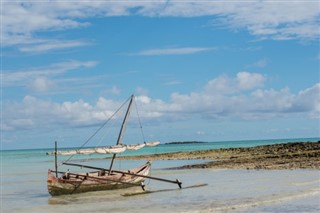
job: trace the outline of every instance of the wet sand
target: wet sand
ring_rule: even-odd
[[[181,169],[204,168],[213,168],[252,169],[320,169],[320,141],[316,142],[301,142],[269,145],[246,148],[233,148],[210,150],[186,152],[181,152],[158,154],[138,156],[121,157],[122,159],[135,160],[192,160],[196,159],[213,160],[209,162],[200,164],[186,165],[181,167],[171,168],[172,169]]]

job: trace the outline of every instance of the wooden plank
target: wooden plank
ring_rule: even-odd
[[[142,186],[144,187],[143,183],[142,185],[128,182],[126,182],[118,180],[113,180],[102,178],[86,175],[79,174],[75,173],[69,173],[69,175],[77,176],[79,177],[83,177],[89,179],[97,180],[103,182],[109,182],[107,181],[119,183],[126,184],[134,186],[138,186],[142,187]],[[65,174],[65,172],[57,171],[53,171],[51,172],[56,172],[60,174]],[[68,179],[58,179],[61,180],[68,182]],[[85,180],[84,178],[82,181]]]

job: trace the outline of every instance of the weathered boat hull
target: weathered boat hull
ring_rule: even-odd
[[[48,172],[48,178],[47,182],[48,188],[48,192],[53,196],[68,194],[80,193],[92,191],[112,190],[115,189],[126,188],[134,186],[139,186],[143,182],[145,178],[141,177],[135,176],[135,174],[144,176],[148,176],[150,169],[151,165],[149,162],[144,165],[138,168],[133,169],[128,171],[131,175],[117,173],[109,175],[109,174],[102,171],[98,171],[87,173],[76,174],[72,173],[67,173],[61,177],[57,178],[50,169]]]

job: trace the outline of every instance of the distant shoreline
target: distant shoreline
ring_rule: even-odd
[[[194,141],[180,141],[182,142],[176,141],[178,142],[170,142],[163,144],[166,145],[181,144],[197,144],[204,143],[208,143],[208,142]]]
[[[266,142],[267,145],[269,140],[272,144],[275,141],[283,141],[283,143],[302,142],[315,142],[320,140],[320,137],[307,137],[305,138],[288,138],[268,139],[252,139],[244,140],[242,139],[238,140],[234,140],[208,141],[174,141],[163,143],[160,144],[163,145],[170,145],[175,143],[177,144],[190,143],[190,142],[195,144],[197,143],[204,144],[208,144],[212,143],[217,144],[221,144],[233,142],[247,142],[262,141]],[[10,151],[39,150],[45,150],[49,151],[54,150],[54,143],[52,142],[51,146],[45,147],[20,147],[12,148],[14,147],[3,146],[0,152],[6,151]],[[62,141],[57,141],[58,143],[58,148],[59,150],[76,149],[80,149],[79,144],[76,146],[71,146],[70,142],[66,143]],[[97,146],[87,146],[84,148],[94,148]]]
[[[168,153],[137,156],[126,156],[120,157],[121,159],[136,160],[193,160],[195,159],[214,160],[207,163],[187,165],[181,167],[171,168],[169,169],[182,169],[205,168],[214,168],[253,169],[320,169],[320,141],[316,142],[299,142],[268,145],[246,148],[229,148],[213,150]]]

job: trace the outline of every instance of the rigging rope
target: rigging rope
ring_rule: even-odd
[[[90,136],[78,150],[82,149],[99,131],[116,115],[120,110],[130,99],[131,98],[128,98],[112,115],[112,116],[108,119],[95,131],[93,135]],[[72,159],[75,154],[74,154],[70,156],[67,160],[60,164],[61,166],[64,162],[65,163],[67,162]]]
[[[111,128],[114,124],[115,123],[114,120],[111,120],[110,123],[110,128],[106,127],[107,132],[106,130],[105,132],[97,143],[94,147],[94,149],[98,148],[103,140],[104,139],[106,138],[106,135],[110,133],[111,129]],[[91,155],[90,153],[86,159],[87,162],[91,157],[92,153]],[[107,117],[105,113],[103,112],[106,117]]]
[[[95,147],[96,149],[99,145],[100,147],[101,142],[104,140],[111,130],[111,129],[111,128],[107,130],[109,131],[107,131],[103,134]],[[114,127],[116,123],[114,119],[114,121],[115,122],[111,123],[110,127]],[[121,116],[123,113],[122,111],[122,113]]]
[[[135,99],[134,97],[134,102],[136,109],[137,115],[139,122],[141,133],[143,138],[143,142],[146,142],[143,130],[140,117],[137,106]]]

